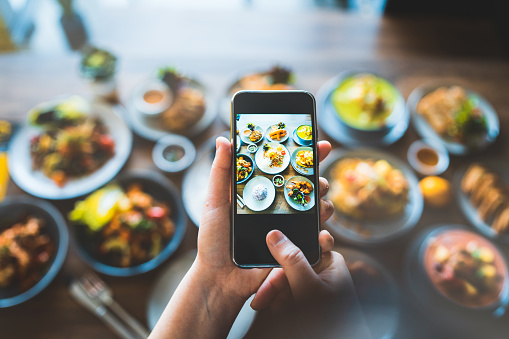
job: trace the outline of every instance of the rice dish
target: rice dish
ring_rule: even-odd
[[[266,187],[264,185],[260,184],[257,184],[253,189],[252,195],[255,200],[260,201],[264,200],[267,196],[268,195],[268,191]]]

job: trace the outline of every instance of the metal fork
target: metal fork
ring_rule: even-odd
[[[99,300],[105,305],[109,307],[116,315],[134,330],[136,334],[143,338],[147,338],[149,336],[150,332],[116,302],[112,296],[112,291],[106,283],[95,274],[90,272],[82,276],[79,280],[81,285],[90,298]]]

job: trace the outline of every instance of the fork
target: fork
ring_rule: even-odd
[[[149,336],[150,332],[116,302],[113,298],[112,290],[110,289],[108,285],[95,274],[91,272],[88,272],[79,279],[81,285],[90,298],[98,300],[111,309],[114,313],[134,330],[136,334],[137,334],[143,338],[147,338]]]

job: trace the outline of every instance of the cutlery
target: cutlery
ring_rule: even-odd
[[[239,199],[237,199],[237,203],[241,209],[243,209],[245,205],[243,204],[242,203]]]
[[[80,285],[88,296],[88,297],[101,303],[107,306],[123,321],[132,328],[137,335],[143,338],[147,338],[149,336],[150,332],[131,315],[126,311],[114,300],[111,288],[95,274],[90,272],[81,277],[79,280]]]
[[[244,205],[246,205],[242,197],[237,193],[237,197],[240,202]]]
[[[98,300],[95,300],[89,297],[82,287],[78,280],[73,279],[69,286],[69,291],[72,297],[81,305],[92,313],[96,315],[101,321],[122,339],[138,339],[138,337],[131,333],[124,324],[111,314],[107,307]]]

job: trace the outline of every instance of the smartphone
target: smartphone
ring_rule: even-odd
[[[239,91],[233,96],[232,103],[231,133],[232,139],[232,171],[231,250],[233,262],[241,268],[279,267],[266,245],[266,236],[272,230],[276,229],[282,232],[301,249],[311,265],[318,264],[321,254],[318,237],[320,231],[319,214],[319,195],[317,191],[319,184],[315,98],[307,91]]]

